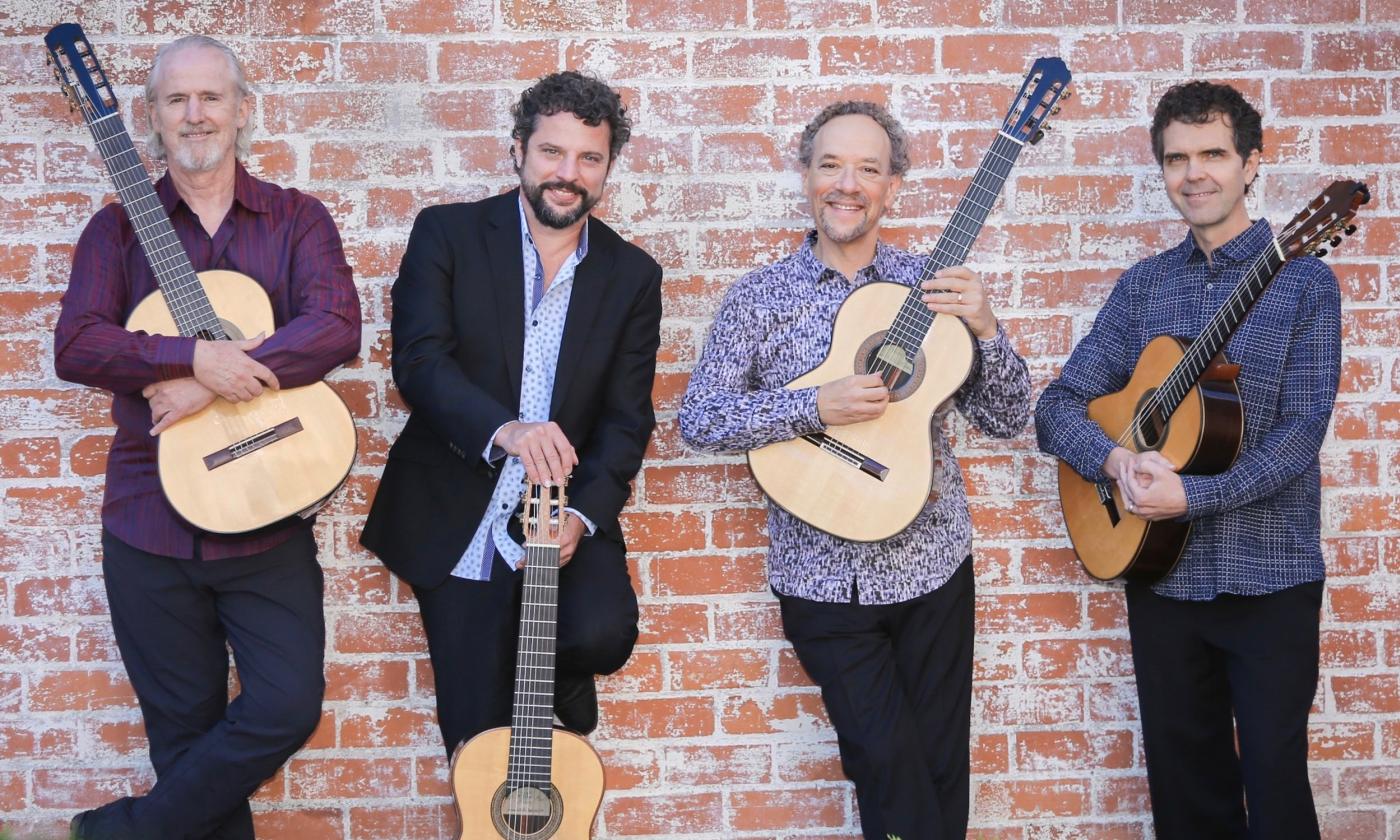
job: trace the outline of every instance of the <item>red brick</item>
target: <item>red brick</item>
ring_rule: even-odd
[[[642,645],[665,644],[688,644],[704,641],[708,634],[708,608],[705,604],[683,603],[663,603],[645,602],[640,607],[641,616],[639,622],[640,636],[637,643]]]
[[[1334,619],[1345,622],[1370,622],[1391,621],[1400,611],[1400,591],[1382,584],[1369,582],[1357,584],[1334,584],[1327,587],[1328,614]]]
[[[995,8],[986,4],[957,2],[957,0],[876,0],[878,18],[883,25],[897,27],[930,28],[955,26],[960,27],[972,27],[996,23]]]
[[[1183,63],[1183,41],[1179,36],[1160,32],[1120,32],[1084,35],[1073,42],[1067,62],[1070,67],[1092,67],[1097,72],[1150,72],[1178,69]]]
[[[771,750],[768,746],[750,745],[681,746],[665,750],[664,757],[666,777],[672,784],[690,786],[724,785],[736,779],[742,779],[745,784],[766,784],[771,782]]]
[[[611,82],[636,79],[676,79],[684,77],[686,72],[686,43],[680,38],[650,37],[645,39],[593,38],[571,42],[565,51],[564,66],[597,73]],[[632,142],[636,143],[640,138],[634,137]]]
[[[0,442],[0,478],[28,478],[57,477],[59,470],[60,461],[59,440],[55,437],[34,438],[15,438]]]
[[[693,63],[695,77],[699,79],[756,77],[774,79],[811,76],[811,65],[808,55],[808,44],[805,39],[786,37],[745,37],[741,38],[706,38],[695,43]]]
[[[752,593],[766,591],[767,577],[762,555],[745,555],[737,557],[723,556],[658,557],[650,562],[651,587],[648,593],[655,596],[683,596]]]
[[[431,708],[383,708],[362,712],[349,712],[341,714],[340,727],[340,747],[345,748],[376,748],[413,746],[425,744],[436,744],[440,738],[435,710]]]
[[[1065,214],[1094,215],[1126,213],[1132,210],[1132,178],[1128,176],[1080,175],[1076,176],[1018,177],[1015,184],[1014,206],[1017,213],[1028,215],[1054,215]]]
[[[1110,25],[1117,22],[1116,3],[1109,0],[1064,0],[1064,2],[1033,2],[1014,4],[1006,9],[1006,21],[1015,27],[1083,26],[1090,25]]]
[[[1193,42],[1191,57],[1192,65],[1204,72],[1229,72],[1288,69],[1296,70],[1302,67],[1304,44],[1302,34],[1264,30],[1245,30],[1241,31],[1202,34]]]
[[[452,42],[442,44],[438,51],[438,79],[444,82],[465,82],[485,83],[535,79],[560,69],[556,42],[549,40],[535,40],[515,41],[494,40],[486,41]]]
[[[29,711],[81,711],[135,707],[134,694],[122,673],[105,670],[73,670],[42,673],[32,678],[29,694]]]
[[[1307,117],[1379,115],[1384,111],[1386,97],[1384,86],[1379,80],[1364,78],[1328,78],[1322,79],[1276,79],[1271,84],[1271,100],[1279,115],[1288,118]]]
[[[667,125],[701,125],[712,127],[731,125],[744,126],[763,121],[766,94],[762,87],[749,85],[716,85],[700,88],[654,88],[648,99],[648,115],[651,120]]]
[[[1089,767],[1108,770],[1122,770],[1131,768],[1135,760],[1134,734],[1129,731],[1084,732],[1080,731],[1023,731],[1016,733],[1016,768],[1025,771],[1070,771]]]
[[[759,687],[769,684],[771,677],[769,664],[770,654],[765,650],[746,650],[673,651],[667,654],[672,690],[699,690],[750,687]]]
[[[327,808],[313,808],[303,806],[297,811],[261,811],[254,814],[254,827],[259,836],[294,838],[298,840],[339,840],[346,836],[342,830],[342,813],[339,809]]]
[[[1353,676],[1332,675],[1330,681],[1338,712],[1345,714],[1393,714],[1400,711],[1400,677],[1388,674]]]
[[[973,810],[975,819],[1023,819],[1037,817],[1068,817],[1084,815],[1089,812],[1089,791],[1087,781],[1071,779],[1043,779],[1034,781],[988,782],[980,786]]]
[[[389,132],[387,96],[383,93],[368,91],[345,92],[320,91],[292,94],[268,94],[261,97],[264,125],[274,134],[294,132],[351,130]]]
[[[1308,726],[1309,759],[1313,761],[1353,761],[1371,758],[1373,752],[1374,728],[1372,724],[1312,721]]]
[[[379,757],[375,758],[324,758],[311,759],[293,758],[285,767],[292,797],[298,799],[406,797],[411,791],[411,771],[408,759],[402,758]]]
[[[437,804],[388,807],[353,807],[349,809],[351,837],[367,840],[401,840],[405,838],[421,838],[425,840],[455,840],[458,832],[457,819],[452,804],[446,802]]]
[[[344,81],[376,84],[389,83],[426,82],[429,78],[428,50],[425,44],[409,42],[348,42],[341,45],[340,60],[341,77]],[[443,44],[442,49],[452,45]],[[446,77],[440,81],[450,81]]]
[[[734,735],[785,733],[821,731],[830,725],[820,696],[814,693],[780,693],[757,697],[733,696],[724,699],[721,714],[721,726],[724,733]]]
[[[629,0],[626,24],[627,29],[658,33],[672,31],[727,29],[743,26],[746,18],[746,2],[742,0]]]
[[[310,175],[313,180],[385,180],[396,182],[408,179],[420,179],[432,176],[432,150],[428,144],[407,142],[321,141],[311,145]]]
[[[843,75],[862,76],[917,75],[929,73],[935,65],[936,41],[930,37],[894,36],[837,36],[822,38],[818,43],[819,71],[822,76]]]
[[[1027,642],[1024,655],[1025,674],[1032,679],[1096,679],[1108,677],[1126,677],[1132,675],[1131,645],[1127,639],[1108,639],[1078,640],[1063,639],[1059,640],[1039,640]]]
[[[1373,449],[1324,449],[1321,455],[1322,475],[1323,487],[1377,487],[1379,482],[1379,462],[1377,454]]]
[[[150,773],[127,768],[78,767],[71,769],[38,769],[33,772],[33,805],[42,808],[58,808],[73,810],[96,807],[114,799],[133,794],[151,782]]]
[[[284,35],[368,33],[374,30],[374,5],[372,0],[290,0],[277,4],[251,4],[251,30],[255,35]]]
[[[835,742],[820,743],[804,742],[787,743],[779,742],[776,746],[777,777],[786,782],[821,782],[844,781],[846,778],[841,768]]]
[[[606,790],[616,791],[655,786],[661,779],[661,767],[657,755],[651,750],[609,749],[600,749],[599,754],[602,759],[605,775],[604,784]]]
[[[1052,725],[1082,721],[1084,716],[1084,703],[1081,690],[1076,684],[1029,683],[999,685],[973,685],[973,718],[991,725]]]
[[[1338,530],[1370,532],[1379,530],[1390,531],[1400,527],[1400,495],[1382,493],[1339,493],[1332,497],[1328,515],[1330,523]]]
[[[694,697],[676,698],[645,698],[633,700],[613,699],[604,697],[600,701],[598,738],[666,738],[707,736],[713,734],[715,721],[712,702],[705,698]]]
[[[844,790],[827,787],[735,791],[730,796],[731,825],[734,829],[742,831],[840,827],[847,822],[846,799]]]
[[[124,32],[139,35],[159,34],[176,36],[193,31],[211,35],[243,33],[249,6],[240,0],[232,2],[220,2],[212,0],[139,0],[125,7],[122,26]]]
[[[646,796],[621,796],[607,799],[602,810],[603,818],[610,829],[621,835],[661,835],[719,833],[724,827],[724,809],[721,793],[695,793]]]
[[[1202,0],[1188,4],[1172,0],[1123,0],[1123,22],[1130,24],[1215,23],[1225,23],[1234,21],[1236,7],[1235,0]]]
[[[81,576],[77,577],[48,577],[21,579],[14,583],[14,612],[16,616],[59,616],[102,615],[107,612],[104,584],[100,576]]]
[[[1388,805],[1400,800],[1400,774],[1395,773],[1393,766],[1363,766],[1359,767],[1342,767],[1337,770],[1337,782],[1341,801],[1348,804],[1363,804]]]
[[[834,102],[846,100],[862,100],[871,101],[884,105],[890,105],[891,95],[890,87],[884,84],[864,83],[830,84],[812,83],[775,85],[774,94],[775,101],[770,120],[776,125],[793,125],[799,129],[803,127],[823,109]],[[896,114],[903,119],[909,119],[907,114]]]
[[[380,0],[387,31],[401,33],[423,33],[438,35],[488,30],[492,24],[494,5],[493,0]],[[511,3],[502,3],[503,7],[514,10],[517,5],[525,5],[521,0]],[[538,6],[557,5],[540,2],[533,4]]]
[[[617,694],[656,693],[664,688],[664,680],[662,674],[662,656],[656,651],[641,651],[634,653],[623,668],[600,680],[598,687],[600,693]]]
[[[1244,0],[1244,22],[1273,24],[1294,23],[1331,23],[1352,22],[1358,20],[1360,15],[1360,0],[1339,0],[1322,4],[1289,2],[1291,0]]]
[[[250,81],[254,85],[289,83],[325,83],[331,80],[333,73],[333,45],[327,41],[254,41],[241,44],[236,48]],[[142,67],[142,84],[149,66]]]

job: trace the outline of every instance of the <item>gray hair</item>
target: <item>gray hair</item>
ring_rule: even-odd
[[[180,38],[163,46],[158,50],[145,84],[145,97],[148,108],[149,128],[147,150],[152,159],[163,160],[167,157],[164,144],[155,128],[152,108],[156,95],[155,85],[161,71],[164,60],[175,53],[188,48],[205,48],[217,50],[225,57],[240,101],[252,93],[240,60],[230,47],[217,39],[202,35],[188,35]],[[235,142],[235,153],[238,159],[245,159],[250,155],[252,124],[251,118],[244,126],[238,129]]]
[[[864,115],[875,121],[886,132],[891,148],[891,175],[902,176],[909,170],[908,138],[900,123],[881,105],[869,101],[847,100],[829,105],[807,124],[801,136],[799,147],[799,161],[805,169],[811,166],[815,136],[827,122],[838,117],[848,115]]]

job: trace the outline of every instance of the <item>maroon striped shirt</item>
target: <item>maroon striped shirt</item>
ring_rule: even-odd
[[[97,212],[79,238],[55,333],[55,371],[65,380],[112,391],[116,433],[109,453],[102,520],[112,535],[137,548],[169,557],[192,558],[199,537],[201,557],[211,560],[253,554],[283,542],[308,523],[289,520],[252,533],[228,536],[204,533],[182,520],[169,505],[159,485],[150,409],[141,389],[156,381],[191,376],[195,339],[131,333],[123,326],[137,303],[156,289],[156,281],[124,210],[115,202]],[[358,354],[361,339],[359,302],[335,223],[323,205],[314,197],[255,179],[238,164],[232,207],[213,237],[209,237],[166,174],[155,188],[196,271],[219,269],[238,271],[256,280],[267,290],[277,331],[249,355],[273,370],[283,388],[310,384]]]

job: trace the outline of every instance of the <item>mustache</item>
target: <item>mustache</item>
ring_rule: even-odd
[[[845,193],[840,191],[832,190],[822,196],[822,201],[829,203],[836,202],[854,204],[864,208],[867,204],[865,198],[858,194]]]
[[[545,190],[553,189],[571,192],[583,198],[587,197],[586,191],[579,186],[561,181],[550,181],[541,183],[538,188],[542,192]]]

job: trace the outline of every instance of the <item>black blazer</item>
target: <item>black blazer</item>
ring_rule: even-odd
[[[360,540],[395,573],[415,586],[435,586],[449,575],[485,513],[499,469],[481,457],[494,431],[518,415],[524,333],[522,245],[517,190],[480,201],[428,207],[416,218],[392,293],[392,373],[412,413],[391,450]],[[617,521],[655,423],[651,399],[661,318],[660,265],[601,222],[588,219],[589,252],[577,268],[562,340],[550,413],[580,456],[568,489],[569,504],[595,523],[597,534],[584,538],[623,541]]]

